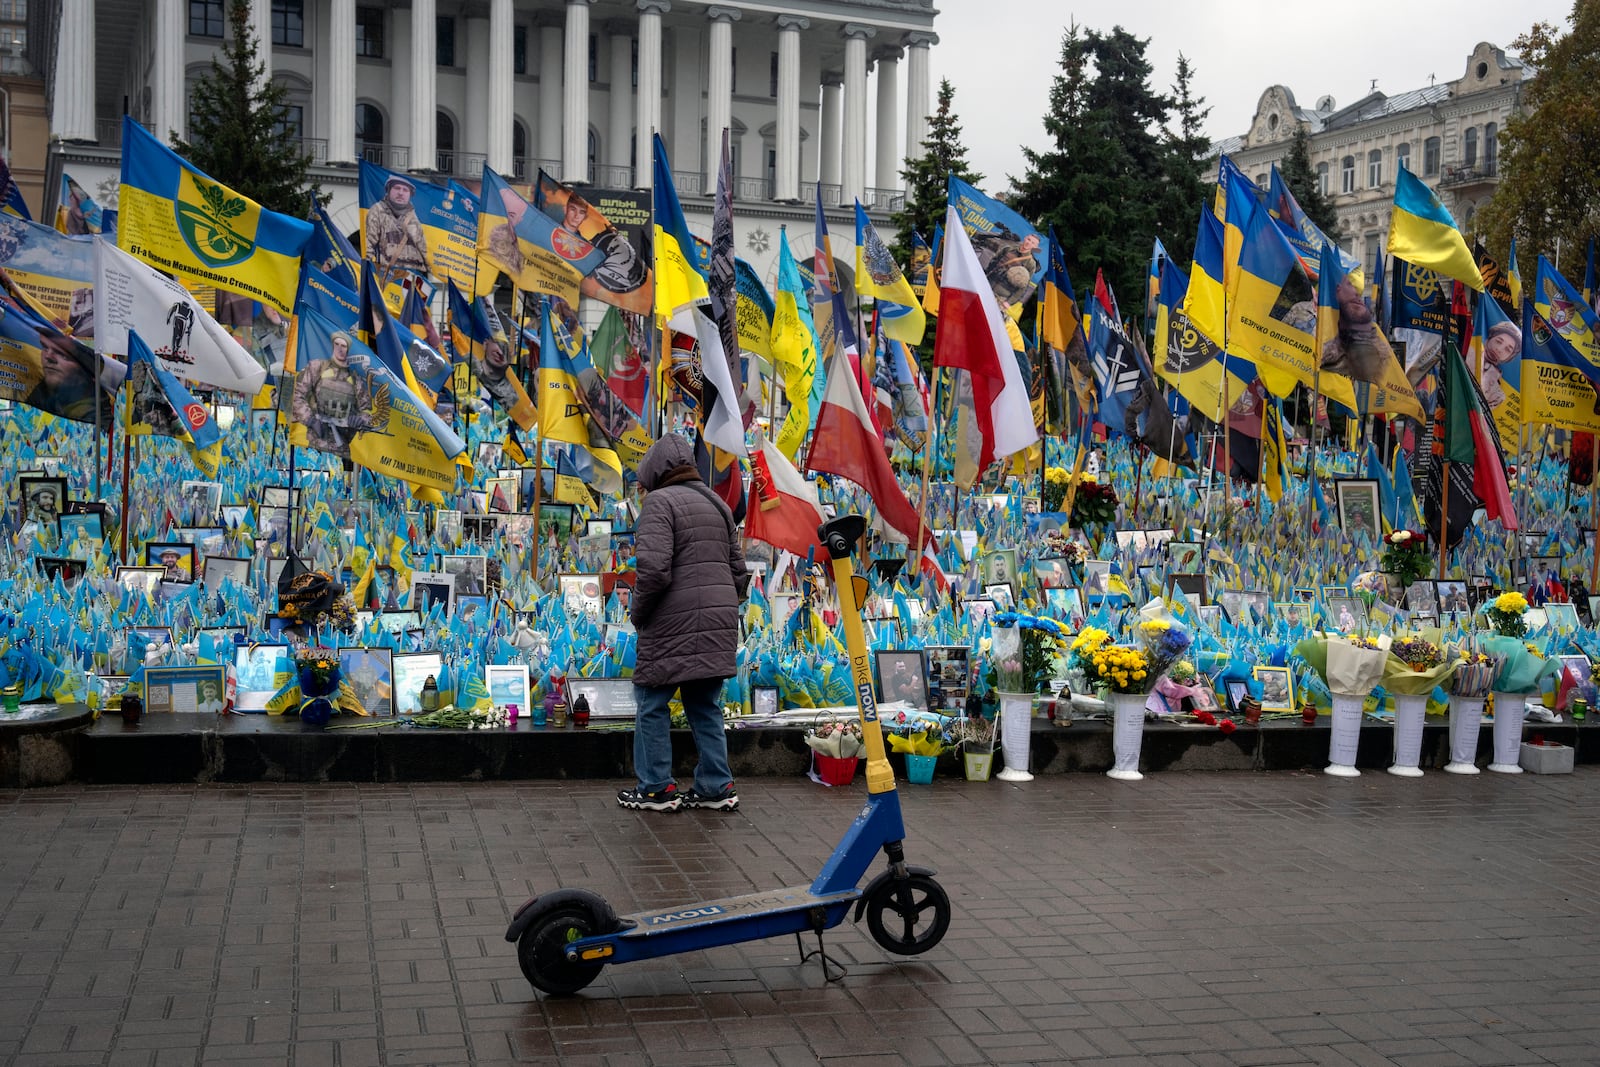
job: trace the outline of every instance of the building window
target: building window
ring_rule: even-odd
[[[527,55],[528,32],[526,24],[516,24],[514,28],[513,53],[513,66],[515,75],[526,75],[528,72]]]
[[[303,135],[304,125],[304,107],[300,105],[285,105],[282,118],[274,127],[274,132],[279,135],[299,140]]]
[[[436,62],[437,66],[450,68],[455,66],[456,41],[455,36],[455,20],[453,16],[437,16],[436,21]]]
[[[304,0],[272,0],[272,44],[293,47],[304,47],[303,25]]]
[[[1329,165],[1325,161],[1317,164],[1316,170],[1317,176],[1317,182],[1319,193],[1324,196],[1329,195]]]
[[[512,141],[513,153],[514,158],[520,159],[527,156],[528,150],[527,142],[528,138],[527,130],[522,122],[514,120]]]
[[[737,48],[733,46],[730,50],[730,93],[737,93],[738,89],[737,83],[738,73]]]
[[[445,173],[454,173],[455,124],[448,114],[443,111],[436,111],[436,170]]]
[[[1368,155],[1367,187],[1375,189],[1382,185],[1383,177],[1382,150],[1373,148]]]
[[[219,38],[223,37],[224,21],[222,0],[190,0],[189,9],[189,35]]]
[[[589,181],[593,182],[596,178],[598,163],[601,152],[601,140],[596,130],[591,127],[588,132],[587,143],[587,160]]]
[[[1476,128],[1468,127],[1463,134],[1463,162],[1466,167],[1473,167],[1477,164],[1478,134]]]
[[[0,20],[19,22],[25,22],[27,18],[27,0],[0,0]]]
[[[385,39],[385,9],[359,6],[356,10],[356,52],[358,57],[380,59],[384,57]]]
[[[638,77],[639,43],[637,38],[633,38],[631,42],[631,87],[636,90],[638,86]]]
[[[384,119],[382,112],[374,105],[365,102],[356,104],[356,139],[362,148],[369,146],[382,146],[385,140]]]
[[[598,82],[598,34],[590,34],[588,38],[588,58],[587,63],[588,81],[592,84]]]
[[[1397,145],[1395,150],[1396,160],[1396,168],[1397,172],[1401,170],[1410,171],[1410,163],[1409,158],[1411,149],[1409,143],[1402,143]]]
[[[778,95],[779,77],[779,54],[775,51],[771,53],[770,60],[769,96],[775,99]]]
[[[1378,232],[1367,233],[1365,242],[1366,250],[1366,277],[1370,279],[1376,276],[1377,266],[1379,258],[1381,236]]]
[[[1354,156],[1346,155],[1342,160],[1341,193],[1354,193],[1356,185],[1356,168]]]
[[[1483,161],[1485,173],[1492,175],[1496,172],[1498,151],[1497,130],[1497,125],[1492,122],[1485,125],[1483,136]]]
[[[1423,157],[1423,177],[1435,177],[1440,173],[1441,141],[1437,136],[1425,139]]]

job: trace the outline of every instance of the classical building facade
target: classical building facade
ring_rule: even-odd
[[[771,258],[776,256],[774,224],[803,223],[808,248],[814,197],[843,210],[857,198],[877,213],[899,205],[901,159],[920,150],[930,106],[929,48],[935,43],[933,0],[793,0],[782,5],[728,0],[710,4],[659,0],[251,0],[252,22],[271,78],[289,92],[292,125],[313,156],[337,222],[355,229],[355,160],[364,159],[398,170],[475,182],[485,165],[522,182],[543,170],[564,180],[614,188],[647,188],[651,182],[651,133],[662,133],[692,228],[707,232],[722,128],[731,130],[741,229],[760,229]],[[53,169],[68,171],[103,202],[114,200],[122,114],[129,114],[160,136],[186,130],[188,91],[221,51],[227,0],[29,0],[27,49],[49,92]],[[876,127],[869,143],[869,107]]]
[[[1490,198],[1498,181],[1498,134],[1519,107],[1524,80],[1532,73],[1522,62],[1491,43],[1479,43],[1469,55],[1461,77],[1390,96],[1375,89],[1355,104],[1339,109],[1331,96],[1320,97],[1312,108],[1301,107],[1288,87],[1275,84],[1262,93],[1248,132],[1216,143],[1212,153],[1228,155],[1248,175],[1265,187],[1272,165],[1281,162],[1298,127],[1310,134],[1310,156],[1323,190],[1337,209],[1340,230],[1332,235],[1346,250],[1362,258],[1370,274],[1386,239],[1396,171],[1405,167],[1435,189],[1463,229],[1470,233],[1476,209]]]

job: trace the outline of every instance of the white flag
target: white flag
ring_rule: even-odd
[[[260,391],[268,371],[203,308],[182,285],[103,239],[96,237],[95,346],[102,355],[128,356],[128,331],[133,328],[148,344],[162,368],[185,380],[252,396]]]

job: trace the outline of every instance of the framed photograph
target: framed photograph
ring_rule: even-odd
[[[417,612],[410,610],[400,610],[390,611],[386,610],[377,612],[375,618],[381,628],[386,632],[397,636],[412,631],[419,630],[422,625],[421,615]]]
[[[931,709],[947,713],[963,713],[970,685],[970,649],[963,645],[936,645],[925,647],[929,693]]]
[[[930,699],[924,658],[921,650],[879,650],[875,653],[879,682],[879,699],[884,702],[905,701],[922,711],[929,710]]]
[[[1210,684],[1202,684],[1198,686],[1196,694],[1191,699],[1191,710],[1198,711],[1215,711],[1219,710],[1215,692]]]
[[[1439,614],[1439,607],[1437,591],[1433,580],[1419,580],[1410,584],[1406,591],[1406,608],[1416,616],[1437,619]]]
[[[72,588],[83,576],[86,570],[86,560],[75,558],[37,556],[35,560],[36,567],[47,582],[53,582],[58,576],[66,588]]]
[[[1207,582],[1205,573],[1194,572],[1190,573],[1168,573],[1168,588],[1173,589],[1182,594],[1194,597],[1204,604],[1207,599]]]
[[[263,644],[237,645],[234,654],[236,681],[235,710],[242,712],[264,712],[268,701],[293,677],[296,669],[292,649],[286,644]]]
[[[288,560],[286,556],[264,557],[264,574],[266,587],[270,593],[276,590],[283,571],[287,564]],[[257,572],[259,578],[262,572]]]
[[[498,516],[489,515],[462,514],[462,532],[465,540],[481,544],[489,543],[493,541],[498,523]]]
[[[44,475],[23,475],[18,478],[20,503],[19,521],[34,521],[44,525],[55,526],[58,518],[64,512],[67,499],[67,483],[64,477]]]
[[[462,511],[456,510],[441,510],[436,512],[434,518],[436,539],[446,545],[456,545],[462,540],[464,527]]]
[[[516,476],[490,478],[485,480],[485,511],[491,513],[517,513],[520,488],[520,478]]]
[[[568,676],[568,703],[570,708],[581,693],[590,705],[591,719],[633,720],[637,713],[636,697],[631,679],[619,678],[585,678]]]
[[[528,667],[525,663],[513,664],[485,664],[485,685],[494,708],[504,708],[514,704],[520,709],[528,709],[530,687]]]
[[[432,676],[437,680],[443,671],[443,655],[437,652],[397,653],[392,657],[393,673],[393,700],[396,713],[400,715],[414,715],[420,712],[421,692],[428,677]],[[441,702],[445,699],[442,693]]]
[[[510,548],[520,552],[527,549],[535,544],[538,528],[535,517],[527,512],[518,514],[497,516],[498,529],[503,536],[505,544]]]
[[[1301,603],[1315,603],[1318,598],[1318,593],[1316,589],[1311,587],[1298,587],[1293,589],[1293,599]]]
[[[394,716],[392,651],[388,648],[349,647],[339,649],[341,676],[349,682],[357,698],[370,716],[387,718]]]
[[[1364,530],[1375,542],[1381,535],[1381,517],[1378,482],[1372,479],[1335,479],[1334,484],[1339,519],[1342,530],[1348,534]]]
[[[1594,666],[1587,656],[1583,654],[1566,654],[1557,657],[1564,671],[1571,670],[1574,674],[1577,682],[1581,684],[1591,681]]]
[[[215,593],[219,591],[224,580],[231,580],[241,588],[247,587],[249,583],[251,561],[247,558],[219,556],[207,556],[202,564],[202,582],[208,592]]]
[[[1536,583],[1559,577],[1560,569],[1560,557],[1548,556],[1528,556],[1520,559],[1516,581],[1517,585],[1523,588],[1530,587]]]
[[[1012,585],[1008,582],[984,586],[984,595],[993,601],[998,611],[1012,611],[1015,607],[1015,597]]]
[[[1600,619],[1600,595],[1589,595],[1588,602],[1591,620]]]
[[[185,480],[181,484],[182,513],[190,524],[201,526],[208,526],[216,521],[221,503],[222,487],[220,482]]]
[[[98,551],[104,539],[104,519],[101,513],[82,513],[78,514],[64,514],[58,517],[57,524],[62,551],[75,556],[80,551]]]
[[[608,538],[614,533],[614,524],[612,520],[606,519],[588,519],[585,524],[585,537],[593,537],[604,536]]]
[[[1320,588],[1320,595],[1325,602],[1334,597],[1344,597],[1350,595],[1347,586],[1341,585],[1322,585]]]
[[[179,541],[194,545],[201,560],[212,555],[223,555],[227,550],[225,530],[217,525],[203,527],[180,527],[174,530],[174,537]]]
[[[1170,540],[1166,542],[1166,548],[1169,572],[1190,573],[1199,573],[1204,571],[1202,555],[1203,547],[1202,542]]]
[[[220,506],[219,513],[219,518],[226,529],[235,529],[246,524],[249,520],[251,506],[243,504],[229,504]]]
[[[798,593],[777,593],[769,596],[769,604],[771,615],[771,628],[773,632],[783,632],[791,615],[802,599],[802,595]]]
[[[1215,604],[1202,604],[1196,610],[1199,620],[1213,632],[1220,634],[1224,619],[1221,605]]]
[[[543,538],[553,536],[559,540],[565,541],[570,538],[575,520],[575,507],[570,504],[541,504],[538,513],[538,531]]]
[[[1289,601],[1287,602],[1275,602],[1273,608],[1277,615],[1286,625],[1293,626],[1309,625],[1311,610],[1309,605],[1301,601]]]
[[[1084,616],[1081,590],[1074,587],[1050,587],[1045,590],[1046,606],[1050,614],[1059,619],[1075,624]]]
[[[1109,580],[1112,570],[1112,562],[1105,560],[1088,560],[1083,565],[1083,579],[1082,588],[1084,595],[1088,598],[1103,597],[1109,594]]]
[[[224,658],[231,663],[232,659],[232,650],[237,643],[236,638],[246,638],[248,633],[247,628],[242,626],[221,626],[217,627],[201,627],[195,631],[197,638],[203,635],[210,637],[216,650],[228,653]]]
[[[457,596],[485,596],[488,587],[487,570],[488,557],[480,555],[447,555],[441,558],[441,571],[454,576],[454,589]]]
[[[1066,559],[1059,557],[1047,557],[1034,561],[1034,575],[1042,589],[1062,588],[1071,584],[1071,577]]]
[[[751,689],[752,714],[756,716],[772,716],[777,714],[780,708],[779,691],[777,687],[765,686],[756,686]]]
[[[1011,584],[1014,588],[1017,577],[1017,553],[1015,549],[1002,549],[986,554],[981,563],[981,576],[983,585]]]
[[[1571,603],[1562,602],[1545,604],[1546,620],[1548,625],[1558,632],[1570,632],[1579,629],[1579,623],[1576,605]]]
[[[1237,711],[1248,694],[1248,687],[1246,682],[1242,680],[1231,680],[1226,683],[1226,695],[1229,709]]]
[[[151,667],[146,670],[144,678],[146,713],[151,714],[174,713],[221,714],[224,709],[225,671],[222,665]]]
[[[263,507],[280,507],[286,509],[298,505],[301,490],[297,487],[292,490],[284,486],[263,486],[260,493],[260,502]]]
[[[269,550],[279,554],[285,552],[289,544],[291,511],[287,506],[271,505],[264,504],[258,510],[258,539],[266,542]]]
[[[1292,671],[1287,667],[1255,666],[1254,677],[1262,686],[1262,710],[1268,712],[1285,712],[1294,710],[1294,693]]]
[[[276,408],[252,408],[250,412],[249,425],[252,433],[271,433],[278,413]]]
[[[558,586],[563,604],[570,615],[586,615],[598,619],[604,609],[600,576],[596,574],[564,574],[558,576]]]
[[[994,615],[997,609],[995,602],[989,597],[977,597],[965,600],[965,610],[972,625],[977,626]]]
[[[1454,618],[1459,615],[1470,614],[1472,609],[1467,583],[1462,580],[1441,580],[1436,582],[1437,600],[1441,618],[1449,617]]]
[[[1335,596],[1326,599],[1328,614],[1324,621],[1326,627],[1348,634],[1356,632],[1367,625],[1366,605],[1359,597]]]
[[[1225,590],[1217,596],[1230,621],[1236,626],[1250,624],[1256,619],[1266,620],[1269,602],[1267,593],[1260,591]]]
[[[415,571],[412,575],[409,600],[407,607],[422,614],[428,613],[435,604],[442,605],[443,614],[449,615],[453,601],[455,580],[454,576],[445,572],[435,572]]]
[[[152,598],[156,597],[165,572],[161,567],[129,567],[123,566],[116,569],[116,581],[126,589],[142,591]]]
[[[152,542],[145,545],[145,562],[147,566],[160,567],[164,581],[192,582],[198,573],[196,549],[194,545],[180,542]]]
[[[502,443],[495,441],[483,441],[478,445],[476,461],[476,466],[482,469],[498,469],[502,455]]]

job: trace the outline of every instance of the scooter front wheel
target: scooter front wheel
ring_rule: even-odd
[[[866,901],[866,917],[869,931],[876,942],[885,949],[899,955],[918,955],[931,949],[941,941],[949,927],[952,911],[948,896],[936,880],[927,875],[912,873],[903,878],[890,879],[879,883]]]
[[[590,984],[601,973],[603,962],[573,962],[565,956],[568,943],[596,934],[608,932],[616,927],[615,918],[603,900],[597,898],[601,908],[594,908],[583,902],[565,902],[535,919],[518,939],[517,956],[523,974],[534,987],[548,994],[563,995],[575,993]]]

